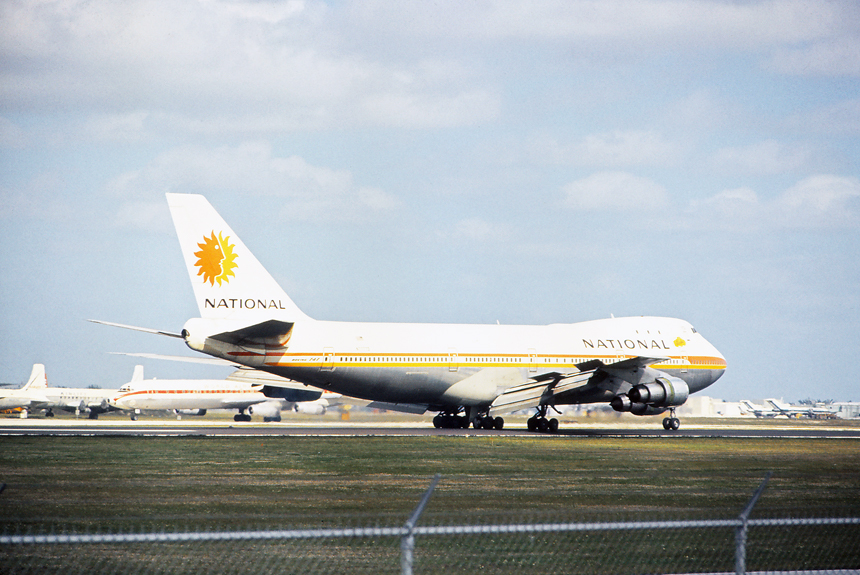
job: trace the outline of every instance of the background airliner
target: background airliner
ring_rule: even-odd
[[[766,399],[765,401],[773,407],[775,413],[788,417],[829,418],[837,416],[835,410],[823,405],[794,405],[788,404],[776,399]]]
[[[251,414],[262,416],[265,421],[281,421],[281,410],[294,409],[300,404],[298,411],[317,414],[324,413],[329,397],[323,399],[321,390],[303,388],[296,384],[292,388],[284,387],[289,384],[276,376],[253,370],[239,369],[224,380],[195,380],[143,379],[143,366],[137,365],[131,381],[112,394],[109,401],[113,408],[131,412],[131,417],[134,421],[142,410],[168,410],[191,415],[205,415],[208,409],[236,409],[235,421],[251,421]],[[276,387],[266,383],[278,383]]]
[[[772,418],[780,413],[772,409],[757,405],[748,400],[742,400],[741,403],[743,410],[754,415],[755,417]]]
[[[722,375],[727,365],[722,355],[685,320],[656,317],[630,317],[538,326],[367,323],[312,320],[298,308],[202,195],[166,194],[201,316],[188,321],[180,333],[133,328],[183,339],[191,349],[319,388],[374,402],[370,405],[418,413],[437,412],[434,423],[437,427],[477,427],[502,429],[502,414],[533,407],[537,412],[528,422],[529,430],[557,431],[558,420],[546,418],[548,410],[559,404],[610,403],[614,409],[643,416],[671,411],[662,423],[666,430],[680,427],[673,409],[685,402],[689,394],[708,387]]]
[[[108,398],[115,390],[92,388],[80,388],[48,387],[44,364],[34,364],[29,379],[22,388],[5,391],[0,397],[0,409],[15,408],[19,407],[24,408],[20,416],[26,418],[31,410],[44,409],[46,417],[54,417],[53,409],[61,409],[65,411],[80,413],[86,413],[90,419],[97,419],[99,414],[112,410]]]

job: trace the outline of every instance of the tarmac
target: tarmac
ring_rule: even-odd
[[[278,422],[235,422],[225,419],[208,420],[187,415],[183,420],[168,418],[132,421],[124,419],[105,420],[32,418],[28,419],[9,417],[0,420],[0,436],[266,436],[328,436],[351,437],[400,436],[523,437],[570,438],[593,437],[642,437],[665,438],[687,437],[704,438],[860,438],[860,426],[853,422],[842,425],[833,422],[823,425],[815,421],[795,421],[760,423],[755,420],[740,419],[729,423],[724,419],[714,423],[702,423],[701,419],[689,424],[682,423],[681,429],[674,431],[663,430],[659,422],[563,422],[558,432],[553,434],[527,431],[524,423],[514,422],[502,430],[452,429],[435,429],[429,419],[425,422],[386,421],[384,417],[358,422],[327,419],[293,420]]]

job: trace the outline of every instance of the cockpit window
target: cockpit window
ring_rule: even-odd
[[[697,332],[697,330],[695,328],[691,327],[691,329],[692,333],[696,334]]]

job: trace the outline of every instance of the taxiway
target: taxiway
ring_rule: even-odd
[[[354,424],[350,423],[253,423],[162,421],[140,422],[120,421],[59,420],[55,421],[0,419],[0,435],[31,436],[326,436],[346,437],[397,436],[496,436],[500,437],[525,436],[541,438],[616,437],[642,437],[665,438],[681,437],[790,438],[860,438],[860,427],[853,426],[775,425],[763,426],[741,425],[688,425],[677,431],[666,431],[658,427],[644,426],[579,425],[563,428],[554,434],[529,432],[525,427],[512,426],[503,430],[437,429],[429,425],[412,425],[377,423]]]

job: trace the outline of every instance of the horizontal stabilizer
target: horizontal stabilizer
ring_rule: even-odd
[[[163,335],[180,339],[184,339],[184,335],[165,331],[122,324],[93,319],[89,319],[90,322],[99,324],[127,329],[160,335]]]
[[[247,344],[284,346],[289,341],[294,324],[295,323],[276,320],[270,320],[236,330],[209,336],[212,339],[237,346]]]

